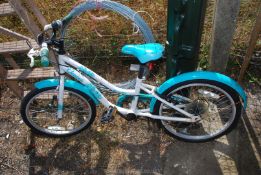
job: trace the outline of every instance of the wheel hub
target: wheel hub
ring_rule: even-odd
[[[191,103],[187,105],[186,104],[185,111],[186,111],[196,116],[202,115],[203,114],[207,112],[209,107],[209,104],[204,100],[202,100],[198,99],[200,100],[196,100]]]

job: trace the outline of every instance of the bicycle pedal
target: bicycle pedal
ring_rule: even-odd
[[[113,107],[111,107],[106,111],[104,112],[102,116],[100,121],[101,121],[102,124],[105,124],[113,121],[114,117],[113,114],[114,116],[115,110]]]

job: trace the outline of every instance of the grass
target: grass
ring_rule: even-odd
[[[132,35],[133,28],[131,23],[114,13],[96,10],[91,13],[98,16],[108,15],[110,17],[103,21],[94,22],[90,20],[90,16],[85,13],[75,20],[69,28],[66,42],[69,52],[76,57],[82,62],[89,65],[91,63],[94,68],[96,68],[97,61],[102,62],[106,60],[106,64],[111,64],[117,60],[119,65],[122,62],[118,60],[120,55],[120,50],[123,45],[127,43],[139,43],[144,41],[136,36]],[[230,56],[233,63],[229,64],[230,68],[238,67],[237,60],[234,53],[239,54],[243,57],[248,44],[250,34],[255,21],[259,0],[250,0],[246,1],[241,1],[241,6]],[[157,41],[165,44],[166,36],[166,18],[167,0],[159,0],[151,2],[151,0],[140,0],[130,1],[118,0],[118,2],[122,3],[137,11],[147,11],[145,12],[140,12],[141,16],[146,20],[152,29]],[[55,1],[47,0],[35,0],[36,3],[40,10],[47,20],[49,22],[64,17],[73,7],[76,4],[77,0],[59,0]],[[207,10],[202,38],[201,48],[199,58],[199,66],[203,69],[208,69],[209,65],[209,57],[211,41],[211,35],[214,11],[214,0],[209,0]],[[26,28],[23,26],[21,21],[15,16],[1,18],[0,25],[26,35],[30,35]],[[4,36],[0,36],[0,42],[13,40],[13,38]],[[261,50],[261,41],[260,39],[255,50]],[[0,3],[5,1],[4,0],[0,0]]]
[[[239,73],[241,65],[247,49],[250,36],[252,29],[255,23],[257,13],[260,2],[259,0],[250,0],[246,1],[241,1],[240,12],[237,21],[237,25],[233,40],[233,42],[230,53],[230,57],[228,65],[227,73],[231,76],[236,79]],[[208,4],[203,33],[200,53],[199,66],[206,71],[209,67],[209,61],[210,57],[209,57],[211,41],[212,37],[211,32],[213,28],[212,24],[213,20],[214,10],[214,0],[209,0]],[[252,65],[251,64],[245,79],[249,82],[256,82],[256,83],[260,82],[261,78],[259,71],[256,66]],[[256,46],[255,51],[256,53],[261,50],[261,40],[259,39]],[[259,55],[258,57],[260,57],[260,53]]]

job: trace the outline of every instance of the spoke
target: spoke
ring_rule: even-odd
[[[217,105],[220,106],[224,105],[229,102],[231,102],[229,100],[225,100],[222,102],[218,102]]]
[[[75,130],[85,126],[89,121],[91,117],[91,108],[89,103],[87,99],[85,99],[81,96],[71,91],[66,91],[63,93],[71,95],[64,101],[63,115],[62,119],[57,120],[56,116],[58,108],[57,105],[58,105],[56,101],[52,101],[37,97],[44,97],[48,94],[54,93],[51,89],[50,91],[45,91],[39,94],[34,98],[31,101],[27,110],[28,118],[33,125],[39,130],[44,130],[44,132],[59,134],[75,132]],[[58,131],[59,128],[63,128],[62,131]]]
[[[176,97],[180,98],[185,101],[192,102],[192,100],[186,97],[176,94],[172,97]]]
[[[227,99],[227,97],[223,95],[220,96],[222,97],[215,102],[218,103],[222,101],[223,99]]]
[[[39,110],[41,111],[32,110],[31,114],[32,113],[33,114],[38,113],[42,113],[46,111],[47,110]]]
[[[164,123],[175,130],[176,133],[182,133],[186,135],[193,136],[205,136],[203,137],[211,136],[211,137],[215,134],[223,130],[231,120],[233,112],[233,105],[231,102],[232,98],[228,98],[228,97],[224,92],[217,88],[216,89],[211,86],[207,87],[209,86],[195,84],[182,89],[182,88],[175,92],[174,91],[167,95],[183,99],[183,103],[180,103],[181,101],[177,100],[179,103],[176,107],[182,108],[186,111],[195,115],[201,115],[201,121],[193,124],[185,125],[184,122],[172,122],[170,121]],[[169,106],[161,105],[161,111],[160,115],[163,114],[166,116],[174,117],[181,117],[180,113],[168,107]],[[190,103],[186,104],[185,102],[188,102],[188,98]],[[183,94],[187,92],[189,94]]]
[[[218,108],[216,109],[220,111],[218,112],[221,112],[225,110],[232,109],[232,105],[231,105],[229,106],[228,106],[224,108]]]

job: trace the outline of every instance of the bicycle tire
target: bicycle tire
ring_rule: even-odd
[[[28,93],[23,99],[21,103],[20,113],[24,122],[27,126],[31,128],[32,131],[38,134],[50,137],[64,137],[71,136],[77,134],[83,130],[84,130],[91,126],[91,125],[95,119],[96,115],[96,106],[92,99],[90,97],[83,93],[75,89],[65,87],[65,91],[69,92],[67,93],[72,93],[76,95],[87,103],[85,104],[89,105],[90,111],[91,111],[91,115],[89,117],[88,122],[86,122],[77,129],[74,129],[73,132],[63,133],[59,133],[61,134],[54,133],[45,128],[42,129],[39,127],[37,125],[28,115],[28,113],[27,108],[28,110],[31,101],[35,98],[41,94],[45,92],[48,92],[52,90],[54,90],[58,87],[49,87],[47,88],[39,89],[35,89]]]
[[[183,134],[177,133],[178,129],[174,132],[172,132],[176,129],[171,129],[166,125],[164,125],[164,121],[166,123],[165,121],[161,120],[160,123],[166,133],[175,138],[186,142],[196,142],[194,143],[202,142],[206,142],[211,141],[231,132],[236,126],[241,115],[242,105],[238,94],[230,87],[222,83],[214,81],[206,80],[190,80],[192,81],[188,81],[180,83],[171,87],[165,91],[162,95],[162,96],[167,98],[170,93],[173,92],[177,91],[177,89],[182,89],[182,87],[189,87],[189,85],[194,84],[198,84],[203,86],[205,85],[209,87],[216,87],[216,89],[220,89],[224,92],[230,96],[233,101],[235,111],[234,115],[227,125],[225,129],[221,130],[219,133],[204,137],[190,136]],[[153,113],[153,114],[157,115],[161,115],[160,108],[162,104],[160,101],[157,101],[154,108]],[[186,126],[187,125],[191,125],[182,123],[184,124],[183,129],[184,131]]]

